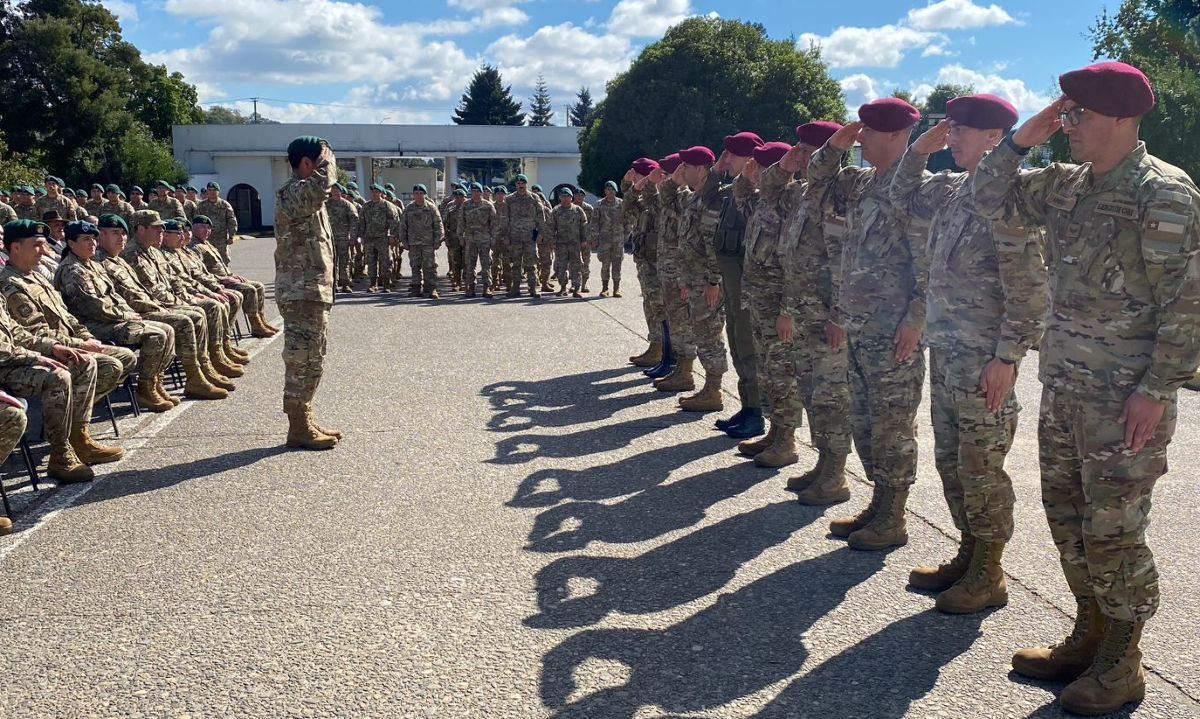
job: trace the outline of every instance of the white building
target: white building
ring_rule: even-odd
[[[329,141],[340,162],[358,182],[365,195],[372,181],[372,158],[444,158],[445,182],[457,180],[459,158],[518,158],[531,184],[540,184],[547,192],[560,183],[576,183],[581,166],[576,127],[376,125],[362,124],[257,124],[253,125],[178,125],[173,128],[173,153],[188,169],[190,183],[202,189],[205,183],[216,180],[222,188],[222,195],[235,207],[240,227],[249,230],[274,226],[275,191],[285,183],[291,172],[286,157],[286,147],[294,137],[313,134]]]

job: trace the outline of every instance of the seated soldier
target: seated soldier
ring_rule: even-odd
[[[93,260],[96,252],[99,229],[90,223],[74,222],[68,225],[66,232],[67,247],[55,277],[55,282],[68,308],[100,340],[123,346],[137,346],[139,359],[139,372],[137,398],[139,405],[153,412],[163,412],[175,406],[175,402],[165,392],[160,394],[163,373],[174,359],[174,331],[171,326],[142,317],[129,306],[118,292],[102,267]]]
[[[124,454],[121,449],[100,446],[92,441],[86,430],[92,413],[97,381],[97,358],[103,355],[72,348],[47,336],[34,336],[12,318],[4,304],[0,302],[0,387],[20,397],[39,396],[42,404],[43,434],[51,449],[47,471],[50,477],[61,483],[90,481],[95,474],[85,465],[118,459]],[[43,223],[25,219],[5,224],[2,239],[5,244],[48,235],[49,228]]]
[[[211,219],[204,215],[198,215],[192,219],[193,241],[189,249],[200,257],[204,265],[211,274],[218,278],[222,285],[237,291],[243,295],[243,313],[254,337],[270,337],[278,333],[279,329],[269,324],[264,314],[265,302],[265,287],[262,283],[231,273],[227,265],[221,257],[219,249],[208,242],[212,229]]]
[[[19,399],[0,389],[0,456],[7,458],[18,445],[26,429],[27,421],[25,410],[25,404]],[[0,517],[0,535],[11,534],[13,526],[11,519],[7,517]]]

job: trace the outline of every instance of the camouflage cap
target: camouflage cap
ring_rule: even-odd
[[[133,224],[135,228],[141,226],[163,226],[164,224],[158,212],[153,210],[139,210],[133,214]]]
[[[24,239],[32,237],[49,235],[50,229],[48,225],[42,222],[25,219],[21,219],[8,222],[4,224],[4,233],[6,242]]]
[[[121,216],[113,214],[104,214],[99,218],[98,229],[122,229],[128,232],[129,227],[125,220]]]
[[[212,221],[207,215],[197,214],[192,218],[191,223],[193,225],[205,225],[212,226]]]

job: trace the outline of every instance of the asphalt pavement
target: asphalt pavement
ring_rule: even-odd
[[[465,300],[455,292],[436,302],[399,295],[351,295],[334,306],[325,376],[316,404],[318,417],[347,436],[329,453],[285,450],[280,338],[243,342],[255,358],[228,401],[185,404],[164,415],[126,421],[121,437],[130,454],[86,487],[19,489],[17,532],[0,540],[1,717],[432,717],[727,718],[1058,717],[1057,685],[1023,680],[1008,671],[1013,649],[1060,639],[1074,610],[1040,506],[1035,435],[1039,388],[1031,364],[1020,379],[1021,426],[1007,465],[1017,487],[1017,534],[1005,557],[1011,600],[1007,608],[964,618],[934,612],[933,597],[904,588],[909,569],[950,556],[954,533],[934,467],[927,409],[922,409],[920,476],[909,507],[909,545],[888,553],[857,553],[826,534],[828,519],[857,511],[869,498],[858,464],[851,502],[826,510],[798,506],[782,487],[788,473],[812,465],[816,452],[803,448],[800,466],[779,472],[754,468],[712,424],[717,415],[684,414],[625,361],[646,345],[633,263],[626,259],[624,299],[598,299],[598,264],[588,299]],[[1170,457],[1171,471],[1158,485],[1150,537],[1161,571],[1163,602],[1143,644],[1149,675],[1147,698],[1120,717],[1200,717],[1200,649],[1194,623],[1200,612],[1197,492],[1200,398],[1188,392]],[[234,270],[271,282],[273,240],[257,238],[234,246]],[[729,374],[726,416],[737,408],[735,378]]]

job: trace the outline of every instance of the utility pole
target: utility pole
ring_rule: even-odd
[[[251,99],[253,102],[253,107],[252,124],[258,124],[258,116],[257,107],[258,97],[252,97]]]

